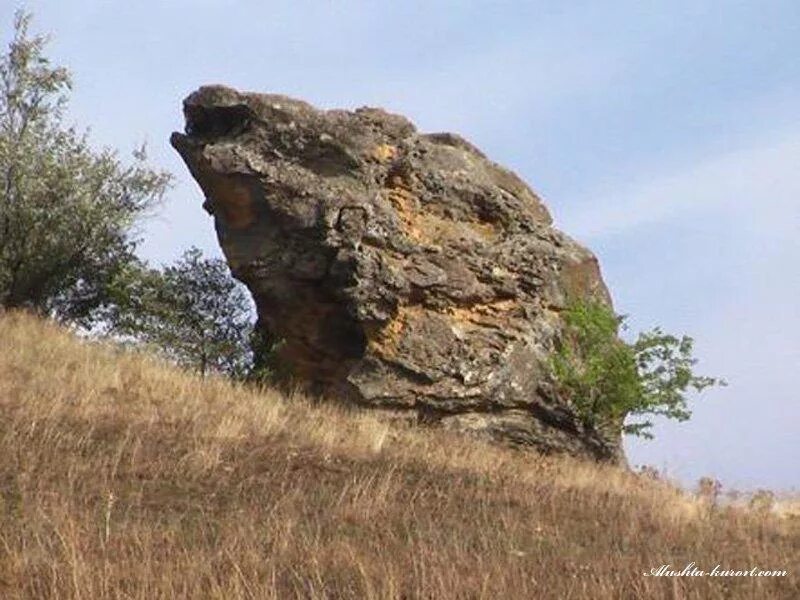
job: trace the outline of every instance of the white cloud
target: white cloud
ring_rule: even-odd
[[[580,199],[562,210],[560,222],[564,229],[584,240],[600,239],[659,222],[694,218],[702,214],[717,213],[723,218],[748,219],[743,225],[768,224],[780,231],[797,230],[800,224],[800,130],[775,133],[756,141],[747,147],[708,157],[683,169],[654,177],[612,193],[607,191]]]

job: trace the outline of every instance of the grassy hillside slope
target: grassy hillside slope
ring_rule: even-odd
[[[216,379],[203,380],[146,358],[79,340],[55,326],[18,314],[0,315],[0,598],[443,598],[800,598],[800,529],[796,521],[734,509],[712,509],[662,483],[652,481],[612,468],[537,457],[438,432],[389,425],[371,415],[324,407],[274,393],[259,394]],[[643,572],[667,563],[678,569],[693,561],[702,569],[786,569],[788,577],[644,577]]]

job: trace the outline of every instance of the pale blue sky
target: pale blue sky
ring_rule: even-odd
[[[127,150],[146,139],[153,159],[176,174],[178,182],[160,213],[145,225],[142,255],[154,261],[170,260],[192,243],[218,255],[212,224],[201,208],[201,194],[168,144],[169,132],[182,127],[180,100],[200,84],[223,83],[244,89],[292,94],[324,107],[380,106],[410,116],[422,130],[452,130],[467,136],[495,160],[513,168],[542,195],[562,229],[590,246],[598,254],[618,310],[630,314],[633,329],[656,325],[695,336],[701,372],[725,376],[731,384],[693,401],[694,419],[684,424],[658,423],[655,442],[628,442],[630,462],[655,465],[688,484],[708,473],[735,487],[800,488],[800,241],[800,2],[786,1],[523,2],[299,0],[287,1],[182,0],[137,2],[86,0],[42,0],[23,3],[36,14],[35,30],[52,32],[51,56],[72,69],[76,82],[71,113],[79,124],[91,126],[94,142]],[[23,2],[3,0],[0,11],[3,38],[7,40],[13,11]]]

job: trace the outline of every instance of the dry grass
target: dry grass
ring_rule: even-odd
[[[711,508],[668,486],[612,468],[537,457],[449,435],[388,424],[373,416],[314,406],[302,399],[257,393],[216,380],[201,380],[148,359],[78,340],[56,327],[16,313],[0,317],[0,597],[5,598],[428,598],[799,598],[800,531],[797,520],[737,508]],[[702,567],[786,569],[787,578],[644,577],[641,573],[666,563],[680,568],[693,561]]]

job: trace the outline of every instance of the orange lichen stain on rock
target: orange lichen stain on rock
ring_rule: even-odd
[[[398,355],[400,344],[407,330],[411,328],[423,318],[426,312],[424,308],[418,305],[409,305],[399,307],[397,314],[383,327],[375,331],[371,336],[368,332],[368,350],[378,356],[385,358],[392,358]]]
[[[511,312],[518,308],[518,303],[510,299],[505,299],[482,303],[478,303],[463,307],[447,307],[446,313],[455,323],[460,325],[489,326],[498,326],[504,323]]]
[[[415,241],[423,243],[429,242],[420,226],[420,217],[419,202],[417,198],[403,182],[399,177],[393,177],[389,184],[387,192],[389,199],[395,208],[398,216],[403,224],[406,235]]]
[[[496,226],[491,223],[474,220],[456,221],[440,217],[434,214],[425,214],[423,218],[423,229],[431,239],[467,239],[474,242],[493,242],[498,239],[500,235]]]
[[[419,304],[400,306],[394,318],[381,328],[371,333],[367,332],[368,350],[378,356],[389,359],[396,357],[401,351],[401,343],[407,331],[416,329],[425,320],[444,318],[457,329],[463,332],[477,328],[502,327],[508,323],[508,318],[518,307],[518,303],[510,299],[504,299],[462,307],[451,306],[441,309],[427,308]]]
[[[406,236],[420,244],[438,246],[441,242],[465,239],[472,242],[485,243],[494,243],[500,236],[499,226],[473,216],[459,219],[448,218],[433,212],[434,207],[424,207],[413,190],[419,183],[414,173],[399,169],[390,173],[385,183],[387,196],[396,209],[398,216],[404,225]]]
[[[393,319],[384,327],[378,331],[374,337],[369,337],[367,347],[369,351],[380,357],[389,358],[395,356],[399,339],[401,338],[406,324],[399,315]]]
[[[427,245],[438,245],[444,241],[450,240],[467,239],[474,242],[494,242],[500,235],[496,226],[490,223],[473,220],[454,220],[445,218],[423,210],[417,197],[398,175],[389,180],[388,197],[396,209],[398,216],[403,224],[406,235],[416,242]]]
[[[500,236],[497,228],[494,224],[487,222],[468,221],[467,226],[480,237],[490,240],[494,240]]]
[[[385,163],[395,159],[398,154],[398,150],[396,147],[389,144],[380,144],[372,149],[369,155],[370,158],[380,163]]]

